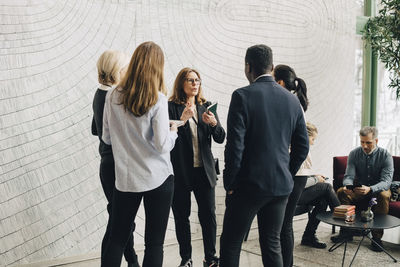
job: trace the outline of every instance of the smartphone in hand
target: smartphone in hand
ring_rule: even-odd
[[[352,185],[346,185],[346,187],[345,185],[346,189],[350,190],[354,190],[354,187],[356,186]]]
[[[354,190],[354,188],[363,186],[359,184],[354,184],[356,185],[346,185],[346,188],[349,190]]]

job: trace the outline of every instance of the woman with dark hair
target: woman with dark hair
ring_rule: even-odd
[[[307,88],[305,83],[303,79],[297,77],[295,72],[290,66],[284,65],[277,65],[273,71],[273,75],[278,84],[290,91],[294,93],[298,98],[305,113],[306,109],[307,110],[309,103],[307,95]]]
[[[126,75],[115,89],[107,94],[104,110],[102,139],[107,144],[113,146],[113,154],[115,161],[115,170],[116,178],[112,204],[111,223],[111,229],[109,241],[102,256],[101,267],[111,267],[120,266],[122,255],[133,229],[134,221],[140,204],[143,198],[145,214],[145,247],[143,263],[142,267],[161,267],[163,260],[163,247],[173,193],[173,172],[170,160],[170,153],[177,137],[177,125],[172,123],[170,128],[168,116],[168,105],[164,83],[164,56],[160,47],[152,42],[145,42],[137,47],[131,59]]]
[[[174,215],[176,232],[181,258],[180,266],[193,267],[191,240],[190,223],[189,219],[191,206],[191,190],[194,194],[198,205],[198,214],[202,232],[205,258],[202,266],[215,267],[219,266],[219,260],[215,255],[216,235],[215,190],[217,178],[214,160],[211,149],[211,137],[218,143],[223,143],[225,136],[225,132],[220,123],[217,115],[206,109],[212,104],[206,101],[202,94],[201,79],[199,72],[190,68],[184,68],[178,74],[175,81],[172,95],[169,100],[169,116],[171,120],[181,120],[185,124],[178,129],[178,137],[174,148],[171,152],[171,159],[175,175],[175,186],[172,207]]]
[[[283,261],[283,266],[286,267],[293,266],[293,252],[294,246],[293,223],[293,219],[295,212],[296,206],[303,191],[308,177],[310,174],[304,163],[303,163],[299,170],[294,177],[294,184],[292,192],[289,196],[286,207],[284,220],[281,232],[281,245]],[[273,70],[273,74],[275,81],[283,87],[297,95],[304,112],[308,107],[307,88],[305,82],[301,79],[297,77],[293,69],[286,65],[277,65]]]
[[[101,247],[101,252],[104,253],[104,250],[109,239],[112,203],[115,180],[114,159],[111,146],[104,143],[101,138],[102,134],[104,105],[107,92],[112,89],[112,87],[120,82],[121,77],[124,73],[124,68],[129,62],[129,58],[124,53],[113,50],[106,50],[99,58],[97,62],[98,78],[100,85],[95,94],[93,102],[93,107],[92,134],[99,137],[99,152],[101,159],[99,174],[102,187],[108,202],[107,206],[107,210],[109,214],[109,218],[107,224]],[[128,263],[128,267],[139,267],[136,254],[133,248],[133,232],[128,239],[124,253],[125,258]],[[136,225],[133,224],[133,231]]]

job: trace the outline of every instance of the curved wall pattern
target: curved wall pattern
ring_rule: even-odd
[[[171,90],[175,76],[182,67],[192,66],[201,72],[206,98],[219,101],[219,114],[224,126],[232,91],[248,83],[243,73],[245,49],[254,44],[263,43],[273,47],[275,64],[285,63],[293,66],[308,85],[311,105],[306,118],[318,126],[320,134],[313,153],[317,170],[323,173],[331,173],[331,156],[347,154],[351,147],[354,76],[355,7],[352,1],[271,0],[267,1],[255,0],[200,0],[146,0],[3,0],[0,4],[0,265],[4,266],[87,253],[99,250],[106,223],[105,199],[98,178],[99,157],[97,152],[98,140],[90,134],[92,110],[92,98],[97,87],[96,60],[105,49],[119,49],[131,55],[137,45],[151,39],[163,48],[166,59],[165,67],[167,84]],[[224,192],[221,179],[217,191],[217,206],[219,232],[224,208]],[[142,210],[136,222],[135,242],[143,243],[144,214]],[[173,214],[168,227],[167,239],[174,239]],[[223,160],[223,145],[214,145],[214,154]],[[193,212],[194,237],[199,235],[198,218]]]

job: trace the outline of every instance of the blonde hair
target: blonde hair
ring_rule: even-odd
[[[119,51],[113,50],[104,51],[97,61],[98,79],[99,83],[105,85],[111,85],[119,83],[120,79],[120,73],[123,68],[128,64],[128,57],[123,53]]]
[[[129,110],[136,116],[141,116],[149,111],[151,107],[157,103],[158,99],[158,91],[166,94],[166,90],[164,82],[164,56],[160,47],[153,42],[144,42],[136,48],[132,56],[126,75],[121,81],[117,89],[121,94],[120,99],[120,103],[124,106],[125,110]]]
[[[315,136],[313,135],[318,134],[318,132],[317,128],[314,124],[307,122],[306,125],[308,136]]]
[[[198,71],[194,69],[186,67],[181,70],[178,74],[176,78],[174,83],[172,96],[168,99],[171,101],[178,104],[186,104],[187,100],[187,96],[184,91],[184,83],[189,73],[193,72],[197,74],[198,78],[201,79],[200,75]],[[206,99],[203,97],[201,84],[200,82],[197,96],[195,98],[196,102],[201,105],[206,102]]]

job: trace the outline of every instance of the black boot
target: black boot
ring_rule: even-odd
[[[353,240],[353,236],[351,232],[349,231],[344,230],[346,229],[341,228],[339,234],[335,236],[332,236],[331,239],[332,242],[337,243],[348,242]]]
[[[371,241],[371,244],[370,249],[376,252],[382,252],[383,250],[383,245],[381,239],[373,238],[372,239],[376,242]],[[376,244],[377,242],[379,245],[379,246]]]
[[[134,251],[132,258],[131,257],[130,261],[128,261],[127,267],[140,267],[139,263],[138,262],[138,258],[136,253]]]
[[[186,260],[182,260],[179,266],[177,267],[193,267],[193,263],[192,259],[188,259]]]
[[[319,241],[317,237],[315,235],[309,236],[307,236],[303,235],[301,242],[301,244],[307,246],[322,249],[326,248],[327,245],[324,243]]]
[[[211,258],[213,259],[207,260],[203,260],[203,267],[218,267],[219,265],[219,258],[215,256],[213,257]]]
[[[133,262],[135,263],[128,262],[127,266],[130,267],[140,267],[139,263],[138,262],[139,261]]]

